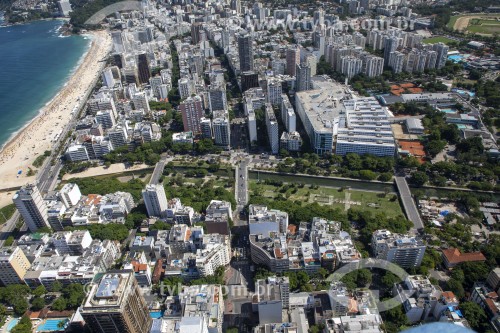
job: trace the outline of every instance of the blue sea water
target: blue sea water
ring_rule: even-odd
[[[38,21],[23,25],[7,26],[0,27],[0,147],[6,143],[13,133],[19,130],[37,115],[40,109],[53,98],[64,85],[88,49],[90,40],[82,36],[74,36],[62,37],[58,31],[63,22],[55,20],[51,21]]]

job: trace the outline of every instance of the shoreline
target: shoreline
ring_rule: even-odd
[[[21,135],[23,131],[39,118],[41,116],[42,116],[46,108],[47,108],[53,103],[55,99],[59,97],[65,88],[66,89],[69,83],[84,61],[91,49],[94,37],[93,35],[85,34],[85,37],[90,39],[90,42],[86,48],[84,52],[80,57],[75,65],[70,71],[64,82],[57,90],[56,94],[48,101],[41,106],[36,114],[33,118],[28,121],[20,128],[11,134],[7,141],[0,146],[0,157],[4,151],[4,150],[8,149],[11,144]]]
[[[94,82],[105,64],[101,61],[109,54],[111,47],[111,37],[107,31],[86,32],[84,37],[92,39],[88,48],[68,75],[67,79],[53,98],[40,108],[38,114],[12,135],[0,150],[0,188],[8,188],[22,185],[35,180],[36,174],[27,178],[26,174],[29,169],[36,170],[32,165],[33,160],[47,150],[52,150],[55,142],[53,138],[65,128],[72,119],[74,115],[72,111],[77,106],[81,106],[84,102],[85,97],[94,86]],[[18,174],[19,170],[23,173]]]
[[[60,17],[46,18],[42,18],[34,20],[20,22],[12,23],[5,21],[5,17],[4,15],[3,20],[3,21],[0,25],[0,27],[5,27],[18,26],[27,24],[31,24],[36,22],[49,21],[55,21],[59,20],[64,22],[67,23],[71,20],[67,17]]]

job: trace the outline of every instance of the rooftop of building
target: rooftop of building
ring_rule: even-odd
[[[390,247],[396,247],[401,248],[408,247],[423,246],[425,245],[422,239],[419,238],[412,235],[402,234],[393,233],[387,230],[378,230],[374,232],[373,237],[375,244],[386,244]]]
[[[486,257],[480,252],[461,253],[459,249],[454,248],[451,248],[442,250],[443,255],[449,263],[456,264],[464,262],[485,261]]]
[[[133,273],[129,271],[122,271],[114,273],[108,273],[104,275],[98,284],[94,285],[83,304],[83,311],[97,311],[101,312],[112,311],[116,311],[115,307],[121,307],[125,297],[123,297],[131,291],[130,285],[133,278]]]
[[[350,93],[347,87],[330,79],[330,81],[322,77],[313,77],[312,82],[314,90],[301,91],[296,93],[296,100],[302,107],[313,127],[316,132],[324,132],[333,133],[334,127],[338,125],[340,115],[345,114],[345,108],[342,102],[345,99],[350,98]]]
[[[261,205],[249,205],[249,223],[277,222],[285,219],[288,220],[288,214],[282,211],[273,209],[268,209],[267,206]]]

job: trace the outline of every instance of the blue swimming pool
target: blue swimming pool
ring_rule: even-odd
[[[11,320],[7,326],[7,332],[10,332],[14,327],[15,326],[16,326],[19,321],[19,318],[15,318]]]
[[[452,89],[452,91],[456,92],[462,95],[469,95],[471,97],[475,97],[475,93],[473,92],[463,90],[459,89]]]
[[[445,113],[456,113],[457,111],[456,109],[448,108],[446,109],[441,109],[439,110]]]
[[[463,56],[461,55],[452,55],[448,56],[448,59],[456,63],[457,63],[463,59]]]
[[[150,317],[154,319],[157,319],[162,317],[163,315],[163,311],[152,311],[154,312],[150,312]]]
[[[69,320],[65,318],[66,319],[48,319],[42,324],[37,328],[37,332],[45,332],[58,331],[62,329],[60,328],[59,327],[59,323],[62,322],[66,324],[66,322]]]

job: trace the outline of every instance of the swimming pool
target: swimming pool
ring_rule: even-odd
[[[440,109],[441,112],[448,113],[456,113],[457,111],[456,109],[448,108],[444,109]]]
[[[463,56],[461,55],[452,55],[448,56],[448,59],[456,63],[457,63],[463,59]]]
[[[66,323],[69,320],[65,318],[63,319],[48,319],[42,324],[37,328],[36,332],[45,332],[58,331],[62,329],[58,327],[60,322]]]
[[[462,95],[469,95],[471,97],[475,97],[475,93],[473,92],[463,90],[459,89],[452,89],[452,91],[456,92]]]
[[[19,321],[19,318],[15,318],[11,320],[7,326],[7,332],[10,332],[14,327],[15,326],[16,326]]]
[[[154,319],[157,319],[162,317],[163,315],[163,311],[152,311],[154,312],[150,312],[150,317]]]

